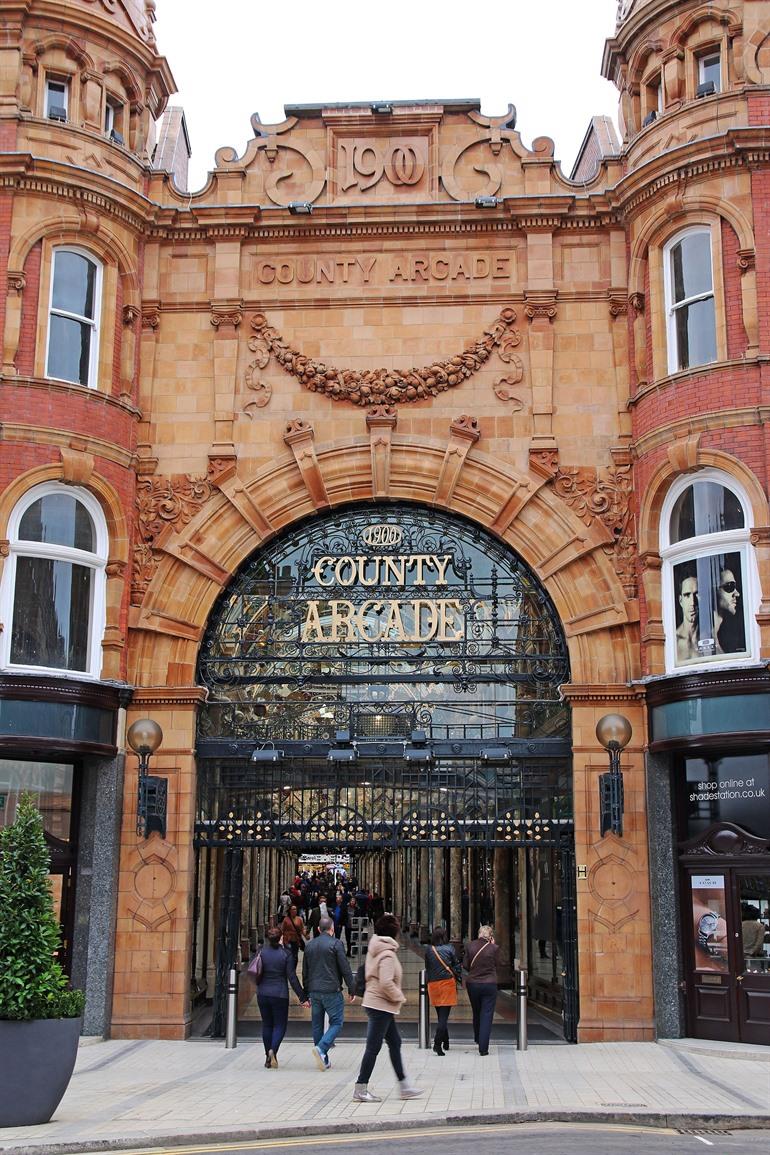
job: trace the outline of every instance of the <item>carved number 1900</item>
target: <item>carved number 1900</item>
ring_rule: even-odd
[[[339,141],[338,186],[341,192],[357,185],[362,192],[376,185],[384,175],[393,186],[418,184],[425,171],[425,160],[412,143],[394,141],[382,144],[369,142]]]

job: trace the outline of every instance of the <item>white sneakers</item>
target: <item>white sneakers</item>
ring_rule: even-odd
[[[366,1102],[373,1103],[382,1101],[381,1097],[374,1095],[368,1088],[368,1084],[356,1084],[354,1091],[353,1100],[359,1102]]]
[[[399,1082],[399,1095],[402,1100],[407,1100],[421,1097],[425,1092],[411,1083],[407,1076]],[[369,1089],[367,1084],[356,1084],[354,1091],[353,1100],[359,1102],[378,1103],[382,1101],[381,1097],[374,1095]]]

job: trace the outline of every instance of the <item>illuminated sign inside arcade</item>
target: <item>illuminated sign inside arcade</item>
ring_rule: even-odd
[[[302,642],[340,642],[377,643],[390,641],[403,643],[458,642],[465,638],[465,628],[462,604],[458,599],[431,595],[431,591],[441,592],[448,586],[447,571],[453,561],[453,555],[424,553],[402,554],[379,552],[320,557],[312,567],[312,581],[320,589],[351,589],[351,598],[312,598],[308,600],[302,635]],[[360,539],[366,546],[398,548],[402,540],[401,527],[390,525],[372,525],[363,530]],[[420,589],[420,597],[362,597],[362,591],[406,592]],[[353,591],[359,595],[354,601]]]

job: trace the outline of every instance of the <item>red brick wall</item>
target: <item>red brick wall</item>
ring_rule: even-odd
[[[745,353],[747,342],[742,315],[742,297],[741,272],[738,266],[739,239],[731,225],[723,219],[721,231],[723,268],[723,280],[726,320],[727,356],[731,359],[741,358]]]

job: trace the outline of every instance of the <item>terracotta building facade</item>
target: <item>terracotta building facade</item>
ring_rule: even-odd
[[[155,42],[155,0],[0,0],[0,260],[3,264],[0,480],[0,822],[27,788],[44,809],[71,978],[87,992],[85,1031],[122,1037],[186,1038],[206,1000],[221,1026],[225,973],[258,938],[303,854],[345,858],[418,935],[442,922],[454,940],[492,919],[502,946],[501,985],[527,965],[531,998],[573,1043],[692,1035],[770,1044],[770,530],[767,429],[770,394],[770,1],[624,0],[602,66],[620,93],[620,139],[605,117],[592,120],[571,176],[563,172],[546,135],[524,147],[514,111],[488,117],[473,100],[287,106],[282,124],[253,123],[244,155],[222,148],[203,190],[185,189],[187,138],[170,68]],[[161,726],[162,744],[137,756],[126,741],[130,725],[147,718]]]

